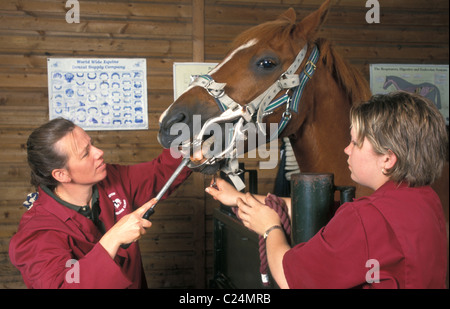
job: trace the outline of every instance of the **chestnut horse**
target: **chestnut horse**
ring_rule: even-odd
[[[370,89],[368,83],[360,73],[348,64],[337,54],[328,41],[316,38],[316,33],[327,15],[329,2],[327,0],[320,8],[297,23],[294,9],[289,9],[277,19],[254,27],[246,31],[235,39],[231,52],[209,75],[215,82],[226,83],[225,90],[226,94],[241,105],[245,105],[256,98],[280,78],[296,58],[299,52],[307,45],[307,54],[296,73],[299,74],[305,67],[308,57],[316,45],[320,54],[311,79],[307,81],[297,110],[292,111],[290,120],[278,138],[289,137],[302,172],[330,172],[335,174],[335,183],[339,185],[356,185],[350,178],[346,156],[343,151],[349,141],[349,111],[352,103],[361,102],[370,98]],[[160,119],[159,141],[165,147],[169,147],[175,136],[169,133],[173,124],[183,122],[193,129],[193,115],[202,115],[202,126],[206,120],[222,114],[213,97],[202,87],[189,87],[164,113]],[[286,108],[282,106],[263,118],[265,123],[279,123]],[[216,165],[205,173],[214,173],[220,166]],[[281,91],[279,96],[283,95],[286,91]]]
[[[299,52],[306,47],[306,55],[295,72],[299,74],[309,69],[298,107],[290,109],[290,120],[278,137],[289,137],[301,172],[330,173],[335,174],[335,184],[343,186],[352,185],[357,187],[356,196],[363,196],[372,193],[369,189],[358,185],[351,180],[344,149],[350,141],[349,123],[349,112],[351,105],[366,101],[371,97],[370,87],[364,77],[338,54],[327,40],[316,38],[318,30],[323,23],[328,12],[329,0],[323,3],[319,9],[297,23],[294,9],[288,10],[277,19],[251,28],[235,38],[231,51],[219,65],[211,71],[206,78],[221,86],[211,89],[200,83],[195,84],[188,88],[160,117],[160,130],[158,138],[162,146],[169,148],[178,135],[171,135],[170,128],[177,123],[184,123],[193,133],[194,115],[201,115],[201,127],[208,119],[221,115],[223,110],[218,107],[217,99],[224,93],[241,107],[253,102],[272,85],[283,80],[283,75],[298,58]],[[434,186],[441,198],[448,222],[448,163],[441,178]],[[283,105],[264,117],[264,123],[281,123],[287,106]],[[206,167],[202,173],[213,174],[220,167],[220,163]],[[311,65],[309,58],[316,46],[319,54],[317,61]],[[213,93],[218,87],[222,92],[217,96]],[[279,98],[286,93],[284,89],[278,94]]]

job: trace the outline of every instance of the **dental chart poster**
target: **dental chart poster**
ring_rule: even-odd
[[[417,93],[433,101],[445,119],[447,126],[449,123],[449,65],[394,64],[370,64],[370,86],[373,94],[383,94],[399,90],[413,93]]]
[[[72,120],[75,124],[86,130],[135,130],[148,129],[147,74],[146,59],[102,58],[48,58],[49,119],[61,117]]]

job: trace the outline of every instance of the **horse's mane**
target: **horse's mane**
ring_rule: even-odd
[[[350,101],[356,104],[369,99],[371,95],[369,84],[359,71],[342,58],[335,50],[332,45],[328,40],[321,38],[311,38],[307,45],[311,46],[316,43],[320,51],[320,57],[319,61],[321,61],[346,93]],[[276,48],[281,44],[292,40],[292,33],[296,26],[289,18],[280,18],[275,20],[260,24],[249,29],[240,34],[234,41],[232,45],[234,49],[253,39],[258,37],[259,43]],[[291,44],[292,48],[297,44]]]
[[[357,104],[361,102],[369,100],[371,93],[370,87],[367,81],[359,71],[345,60],[337,53],[328,40],[320,38],[315,41],[320,51],[320,61],[326,66],[328,70],[345,91],[352,103]]]

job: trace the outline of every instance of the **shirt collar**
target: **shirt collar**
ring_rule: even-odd
[[[99,196],[98,190],[96,185],[93,186],[92,202],[92,208],[88,205],[82,206],[78,206],[67,202],[58,197],[55,193],[46,186],[41,184],[41,189],[56,201],[60,204],[79,213],[84,216],[90,219],[95,221],[98,217],[100,213],[99,202],[98,204]]]
[[[392,190],[396,190],[396,189],[408,187],[408,184],[405,182],[395,183],[394,181],[390,180],[388,180],[388,181],[378,188],[375,192],[382,192]]]
[[[92,208],[88,205],[82,206],[78,206],[67,202],[58,197],[55,193],[46,186],[41,185],[41,189],[57,202],[62,205],[77,212],[87,218],[93,221],[93,222],[103,235],[105,232],[105,227],[99,218],[101,210],[99,204],[99,194],[98,190],[97,185],[93,186],[92,200],[91,201]]]

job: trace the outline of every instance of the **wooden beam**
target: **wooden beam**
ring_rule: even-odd
[[[204,0],[193,0],[192,29],[193,33],[192,38],[193,36],[193,62],[204,62],[204,39],[205,35],[204,34],[205,30],[204,23],[205,19],[204,17],[205,11],[205,7]]]

